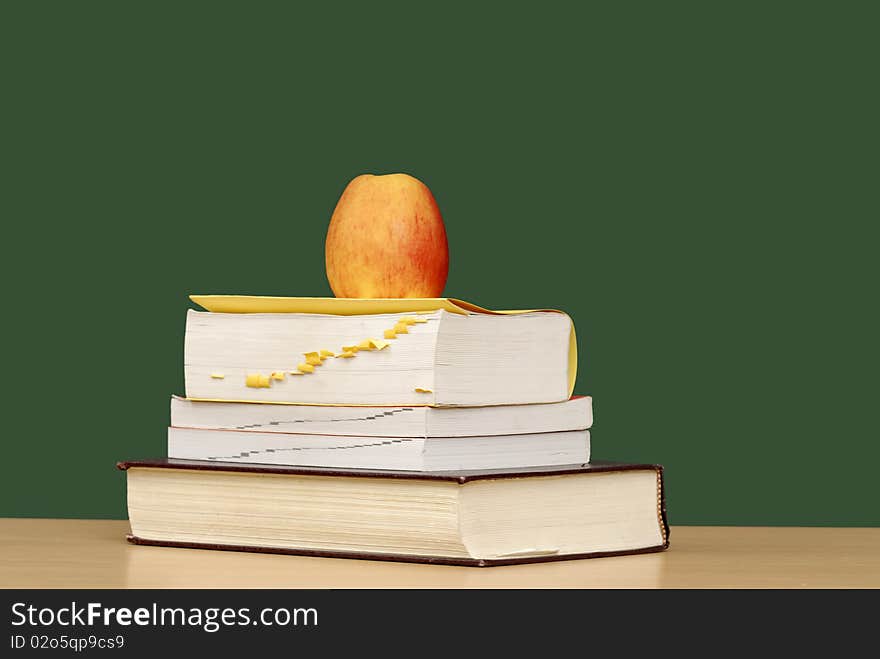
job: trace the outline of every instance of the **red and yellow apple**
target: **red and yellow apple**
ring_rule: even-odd
[[[442,216],[430,189],[416,178],[405,174],[375,175],[365,174],[354,178],[344,190],[331,217],[325,244],[326,276],[335,296],[351,298],[391,298],[438,297],[442,294],[448,274],[448,245]]]

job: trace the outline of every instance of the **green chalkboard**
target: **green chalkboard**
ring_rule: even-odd
[[[318,296],[331,294],[324,275],[323,238],[332,209],[345,184],[358,173],[409,172],[430,185],[445,218],[452,253],[447,293],[493,308],[548,307],[568,310],[577,325],[581,362],[576,392],[595,396],[594,457],[665,463],[672,524],[878,525],[877,356],[878,120],[876,13],[869,3],[536,3],[522,10],[505,3],[351,3],[188,3],[4,3],[0,11],[2,86],[3,414],[1,516],[124,517],[124,476],[113,468],[116,459],[163,456],[170,394],[182,392],[182,333],[189,292]]]

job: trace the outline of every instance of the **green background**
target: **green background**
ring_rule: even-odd
[[[0,15],[2,102],[4,418],[0,516],[125,517],[124,477],[115,460],[163,455],[170,393],[183,393],[182,333],[188,292],[319,296],[331,294],[323,272],[323,239],[330,214],[346,182],[359,173],[409,172],[428,183],[444,215],[452,252],[447,293],[490,307],[557,307],[569,311],[577,325],[581,358],[577,391],[595,396],[594,457],[660,462],[667,466],[669,519],[678,524],[878,525],[877,338],[877,16],[868,14],[869,3],[610,3],[605,7],[542,3],[520,10],[507,5],[387,3],[303,7],[296,3],[3,3]]]

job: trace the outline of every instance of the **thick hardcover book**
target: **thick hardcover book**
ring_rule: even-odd
[[[165,459],[118,463],[128,473],[128,503],[132,532],[127,539],[134,544],[476,566],[502,565],[663,551],[669,543],[661,465],[607,463],[521,470],[487,470],[463,472],[404,472],[271,466]]]

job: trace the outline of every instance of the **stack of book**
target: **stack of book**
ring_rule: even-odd
[[[548,310],[493,312],[452,299],[363,300],[224,296],[193,296],[206,311],[188,311],[185,338],[185,398],[172,397],[167,459],[119,463],[128,475],[129,541],[141,544],[431,562],[478,566],[656,551],[669,546],[660,465],[590,463],[591,398],[571,395],[578,362],[572,321],[565,313]]]

